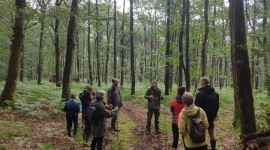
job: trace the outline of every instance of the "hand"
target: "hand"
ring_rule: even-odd
[[[148,97],[152,100],[154,100],[154,96],[152,95],[151,95]]]
[[[164,98],[163,97],[161,93],[160,95],[160,99]]]
[[[116,111],[120,109],[117,107],[114,108],[115,112]]]
[[[113,106],[112,104],[109,104],[109,110],[112,110]]]

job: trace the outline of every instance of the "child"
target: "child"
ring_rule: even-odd
[[[80,110],[79,105],[79,103],[75,101],[76,97],[76,95],[75,94],[71,94],[71,99],[65,103],[64,110],[66,112],[66,116],[67,126],[68,136],[70,137],[71,135],[72,121],[74,125],[74,135],[75,137],[78,126],[78,114]]]

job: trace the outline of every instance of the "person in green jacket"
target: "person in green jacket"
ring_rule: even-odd
[[[148,104],[147,121],[146,130],[146,134],[150,134],[151,128],[151,120],[154,113],[155,116],[155,133],[157,134],[161,134],[159,127],[159,121],[158,121],[160,114],[160,105],[161,101],[163,98],[161,90],[158,88],[157,87],[157,82],[153,80],[151,83],[151,88],[150,88],[147,90],[145,95],[144,98],[148,99]]]
[[[106,105],[104,101],[103,101],[106,95],[104,90],[98,90],[96,93],[96,99],[91,102],[89,106],[90,107],[97,107],[98,112],[99,120],[96,124],[92,123],[91,124],[91,132],[93,136],[93,138],[91,146],[91,150],[95,150],[95,149],[97,145],[97,150],[102,150],[102,145],[103,139],[106,133],[107,125],[107,118],[111,118],[113,114],[114,114],[118,111],[118,107],[116,107],[112,110],[111,110],[112,108]],[[98,105],[100,106],[97,106]]]

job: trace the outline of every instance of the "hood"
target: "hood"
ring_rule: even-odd
[[[183,109],[182,110],[183,113],[188,116],[193,116],[197,114],[198,107],[193,104],[194,105],[192,105],[188,107],[186,107]]]
[[[90,95],[90,91],[86,90],[83,91],[84,95],[89,97]]]
[[[176,102],[182,104],[183,103],[182,96],[183,95],[177,95],[176,98]]]
[[[205,87],[199,89],[199,91],[204,91],[208,93],[212,93],[216,91],[215,90],[213,87],[209,86],[205,86]]]

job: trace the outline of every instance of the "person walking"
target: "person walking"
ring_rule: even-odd
[[[74,99],[76,99],[76,95],[75,94],[71,94],[71,99],[65,103],[64,110],[66,112],[66,116],[67,128],[68,136],[71,137],[72,122],[74,125],[74,136],[75,136],[77,131],[78,125],[78,114],[80,109],[79,107],[79,103]]]
[[[191,140],[190,135],[191,134],[190,129],[190,118],[188,117],[194,117],[198,112],[199,110],[199,117],[205,129],[207,129],[209,125],[208,122],[207,117],[204,110],[194,105],[193,101],[194,102],[192,94],[188,92],[185,92],[182,97],[183,102],[185,105],[185,106],[182,110],[179,115],[178,124],[179,131],[181,135],[182,135],[184,140],[185,150],[206,150],[208,149],[207,145],[206,140],[204,142],[200,143],[195,143]]]
[[[217,116],[217,115],[219,108],[219,95],[215,90],[214,88],[210,86],[210,79],[207,77],[201,77],[200,79],[200,83],[201,87],[196,95],[195,101],[195,105],[202,108],[206,113],[208,120],[209,125],[208,132],[210,137],[210,141],[212,149],[212,150],[216,150],[216,140],[214,134],[214,121]]]
[[[81,101],[82,107],[82,118],[84,121],[84,126],[83,139],[85,142],[84,146],[90,146],[90,143],[88,142],[91,132],[91,124],[88,119],[88,114],[87,110],[93,98],[92,93],[93,92],[92,87],[88,86],[87,85],[84,89],[83,93],[79,93],[81,94],[79,96]]]
[[[185,91],[185,87],[179,87],[177,91],[177,95],[176,98],[172,99],[171,103],[170,104],[170,108],[172,115],[172,125],[173,137],[172,150],[176,150],[178,146],[179,134],[178,122],[179,114],[181,111],[185,106],[184,102],[183,104],[182,96]]]
[[[148,106],[147,119],[146,130],[146,134],[150,134],[151,130],[151,120],[154,113],[155,116],[155,133],[157,134],[161,134],[159,127],[159,123],[160,109],[160,104],[162,99],[163,101],[163,98],[161,90],[158,88],[157,87],[157,82],[153,80],[151,83],[151,87],[147,90],[145,95],[144,98],[147,99],[148,99]]]
[[[104,135],[105,137],[107,126],[106,128],[107,124],[106,122],[108,117],[109,118],[111,117],[118,111],[118,107],[117,106],[111,111],[107,109],[112,109],[106,106],[105,108],[105,104],[104,99],[106,95],[104,90],[98,90],[96,93],[96,99],[91,102],[89,106],[90,107],[96,107],[98,112],[98,121],[96,124],[94,123],[91,124],[93,138],[91,146],[91,150],[95,150],[96,146],[97,148],[97,150],[102,150],[102,146]]]
[[[107,104],[114,109],[116,107],[118,107],[120,109],[122,106],[122,100],[119,88],[118,89],[118,84],[119,82],[117,78],[113,78],[112,81],[112,85],[109,89],[108,91]],[[116,129],[116,121],[118,117],[119,111],[120,110],[116,111],[117,112],[113,114],[111,121],[111,133],[120,131],[119,129]]]

